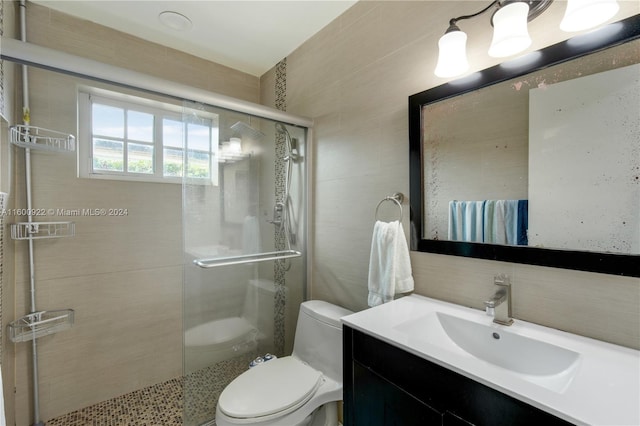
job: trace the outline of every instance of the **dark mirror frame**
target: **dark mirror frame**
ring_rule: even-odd
[[[424,201],[422,148],[422,109],[424,105],[440,101],[536,71],[640,38],[640,14],[628,18],[604,27],[593,33],[585,34],[540,50],[536,60],[520,68],[510,69],[497,65],[474,74],[473,79],[465,78],[409,96],[410,195],[411,221],[415,231],[412,235],[411,248],[417,251],[560,268],[627,276],[640,277],[640,255],[628,255],[582,251],[547,249],[519,246],[495,245],[491,244],[423,239],[422,230]],[[595,37],[598,32],[603,37]]]

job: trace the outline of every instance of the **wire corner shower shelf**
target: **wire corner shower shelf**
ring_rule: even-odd
[[[61,310],[41,311],[28,314],[9,323],[10,340],[13,342],[25,342],[68,329],[74,324],[74,310],[70,309],[63,309]]]
[[[59,152],[75,152],[76,141],[73,135],[34,126],[26,125],[17,125],[10,128],[10,140],[12,144],[25,148]]]
[[[11,225],[11,238],[15,240],[44,239],[70,237],[75,236],[75,222],[19,222]]]

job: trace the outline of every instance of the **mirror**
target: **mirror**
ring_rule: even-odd
[[[411,220],[417,237],[411,247],[420,251],[640,277],[640,146],[640,125],[638,99],[640,68],[640,16],[636,15],[598,30],[532,53],[518,60],[496,66],[470,76],[411,96],[409,102]],[[612,97],[614,83],[623,85],[619,93]],[[605,128],[605,134],[595,136],[598,128]],[[578,123],[578,127],[569,127],[570,122]]]

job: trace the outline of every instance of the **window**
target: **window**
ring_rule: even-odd
[[[192,110],[187,114],[178,106],[99,90],[99,94],[91,92],[79,92],[79,177],[180,183],[184,176],[196,182],[217,184],[218,115]]]

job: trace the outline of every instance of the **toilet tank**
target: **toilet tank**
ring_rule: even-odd
[[[315,300],[303,302],[300,306],[300,310],[295,335],[293,355],[337,382],[342,383],[342,326],[340,318],[354,312],[323,301]]]

